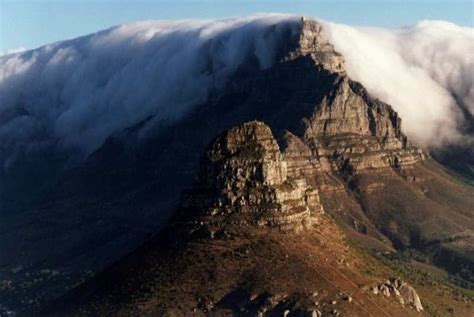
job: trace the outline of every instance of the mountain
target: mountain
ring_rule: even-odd
[[[201,167],[195,185],[183,195],[182,204],[167,228],[142,247],[83,285],[72,291],[43,314],[48,315],[167,315],[205,314],[312,316],[348,314],[352,316],[372,315],[379,316],[417,316],[423,309],[417,293],[410,285],[388,280],[388,296],[375,294],[384,282],[384,277],[389,271],[367,255],[363,256],[347,243],[347,239],[321,205],[318,190],[307,183],[305,178],[290,172],[290,160],[280,149],[269,127],[261,122],[253,121],[231,129],[218,137],[208,148],[201,161]],[[362,271],[368,265],[375,270],[370,276]],[[411,298],[402,289],[410,289],[415,297]]]
[[[472,292],[452,286],[453,282],[470,288],[473,278],[474,188],[434,161],[429,154],[410,142],[403,132],[401,119],[391,106],[372,96],[363,86],[347,75],[344,57],[334,49],[318,22],[302,19],[280,33],[275,48],[275,62],[267,67],[258,67],[257,59],[247,56],[220,89],[215,90],[202,103],[175,121],[153,125],[154,117],[150,116],[107,138],[104,144],[72,168],[59,169],[20,212],[6,214],[1,225],[3,258],[1,295],[7,307],[36,307],[59,296],[46,310],[45,314],[88,311],[95,313],[154,313],[163,306],[166,312],[179,314],[196,308],[205,313],[210,300],[216,309],[246,312],[263,308],[259,301],[277,301],[270,311],[288,310],[296,315],[297,310],[351,312],[355,315],[401,315],[419,314],[392,296],[388,299],[374,294],[373,288],[401,292],[400,275],[419,292],[423,306],[429,314],[466,314],[472,311]],[[70,289],[100,270],[104,271],[61,298]],[[312,293],[324,294],[319,306],[313,303]],[[156,130],[142,138],[143,129]],[[147,238],[143,247],[131,252]],[[106,268],[127,253],[125,258]]]

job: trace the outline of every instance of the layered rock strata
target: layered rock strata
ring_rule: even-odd
[[[197,181],[193,189],[185,194],[179,214],[182,217],[192,217],[191,232],[204,232],[212,236],[219,234],[228,234],[243,227],[251,226],[277,228],[283,231],[299,231],[305,229],[309,229],[318,222],[318,217],[323,211],[317,190],[307,184],[305,179],[300,177],[288,177],[288,166],[269,127],[261,122],[250,122],[229,130],[217,138],[208,149],[202,160],[201,167]]]
[[[321,24],[315,21],[302,18],[297,32],[291,34],[279,49],[281,60],[269,70],[256,77],[244,72],[243,76],[238,75],[218,102],[218,107],[228,107],[229,96],[238,96],[245,106],[254,108],[252,115],[270,125],[279,138],[287,130],[296,135],[310,151],[303,150],[301,158],[291,149],[290,160],[301,161],[294,167],[301,167],[301,162],[309,158],[311,168],[346,176],[350,174],[381,169],[403,169],[424,160],[425,156],[421,150],[409,142],[401,128],[401,119],[391,106],[371,96],[361,84],[352,80],[346,72],[344,59],[329,41]]]
[[[282,60],[285,61],[292,60],[304,56],[310,57],[314,62],[314,63],[323,67],[332,72],[341,73],[345,73],[345,63],[341,54],[335,51],[333,45],[330,43],[322,25],[313,20],[309,20],[303,17],[296,36],[292,40],[292,42],[296,42],[296,49],[288,53],[286,57]]]
[[[353,172],[390,167],[397,168],[412,165],[424,159],[424,155],[422,151],[411,144],[401,130],[401,120],[393,109],[388,105],[371,97],[361,85],[344,76],[339,79],[334,90],[324,98],[311,117],[305,120],[306,127],[304,135],[304,140],[313,147],[317,156],[322,158],[331,164],[325,168],[335,171],[349,170]]]

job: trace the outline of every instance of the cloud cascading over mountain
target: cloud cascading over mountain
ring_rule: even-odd
[[[461,142],[465,140],[458,129],[463,123],[462,109],[474,115],[474,29],[458,26],[448,22],[438,21],[423,21],[413,26],[396,29],[366,28],[359,28],[331,23],[325,23],[329,36],[336,48],[346,58],[348,74],[354,79],[362,82],[367,89],[379,98],[393,106],[403,119],[404,129],[406,133],[420,143],[426,145],[440,145],[445,142]]]
[[[98,148],[108,136],[152,116],[165,123],[175,120],[205,101],[209,94],[224,85],[226,81],[240,66],[250,64],[263,69],[276,62],[277,50],[284,44],[285,34],[295,32],[299,17],[278,15],[259,16],[211,21],[141,22],[119,26],[88,36],[47,45],[37,49],[0,57],[0,163],[5,167],[22,155],[52,147],[79,149],[85,155]],[[349,75],[364,84],[374,95],[391,104],[404,120],[404,129],[414,140],[425,145],[438,145],[444,142],[462,142],[463,137],[459,129],[463,119],[461,107],[474,114],[474,88],[473,71],[474,31],[445,22],[426,21],[411,27],[395,29],[358,28],[324,22],[330,39],[346,60]]]

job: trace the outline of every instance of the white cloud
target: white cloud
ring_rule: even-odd
[[[382,100],[392,105],[402,118],[404,131],[419,143],[432,146],[441,145],[446,142],[461,142],[464,138],[458,130],[463,118],[460,107],[465,107],[474,115],[474,29],[457,26],[451,23],[440,21],[423,21],[413,26],[396,29],[358,28],[328,22],[324,23],[332,41],[338,51],[343,54],[346,60],[348,73],[352,78],[361,82],[371,92]]]
[[[44,46],[38,49],[0,57],[0,163],[29,151],[59,143],[63,146],[79,148],[86,154],[96,149],[113,133],[143,120],[152,114],[163,120],[175,120],[192,107],[204,101],[211,89],[224,83],[226,78],[245,60],[252,56],[256,56],[262,68],[272,63],[273,46],[282,38],[281,33],[292,29],[297,18],[279,15],[261,17],[239,18],[214,21],[140,22],[119,26],[88,36]]]
[[[68,148],[79,148],[86,154],[100,146],[108,136],[153,115],[165,121],[175,120],[190,109],[205,100],[210,90],[220,86],[237,67],[251,56],[256,56],[261,67],[269,67],[274,61],[275,49],[283,38],[282,33],[296,30],[295,26],[299,18],[279,15],[263,16],[212,21],[142,22],[123,25],[88,36],[44,46],[35,50],[0,56],[0,164],[7,165],[16,157],[57,145]],[[442,141],[458,141],[461,137],[456,129],[462,117],[455,99],[474,112],[473,83],[473,29],[460,27],[444,22],[422,22],[412,27],[392,30],[354,27],[325,23],[329,34],[336,47],[345,57],[350,76],[362,82],[371,92],[394,107],[403,118],[405,131],[417,141],[426,144],[437,144]]]

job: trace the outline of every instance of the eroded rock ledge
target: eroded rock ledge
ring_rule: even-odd
[[[314,62],[316,64],[331,72],[340,73],[345,73],[345,63],[341,54],[335,51],[334,46],[330,43],[328,38],[322,25],[316,21],[302,17],[297,34],[293,41],[295,43],[296,49],[289,52],[283,61],[293,60],[303,56],[309,56]]]
[[[250,226],[277,228],[283,231],[298,231],[311,228],[316,223],[323,210],[319,200],[318,190],[307,184],[304,178],[288,177],[287,164],[269,127],[261,122],[253,121],[231,129],[220,136],[213,142],[204,155],[199,175],[195,187],[184,195],[179,214],[185,217],[195,217],[189,224],[193,228],[186,228],[193,232],[199,231],[212,236],[231,233],[245,226]]]

